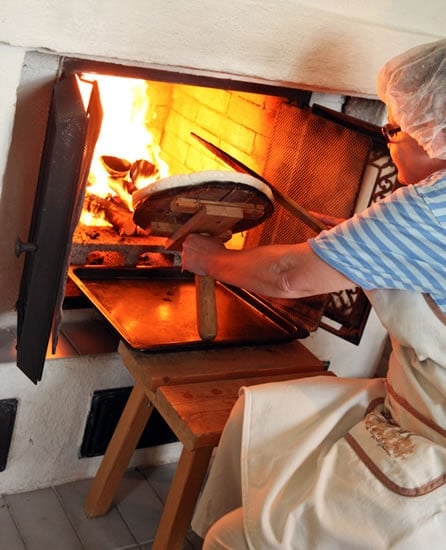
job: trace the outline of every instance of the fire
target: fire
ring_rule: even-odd
[[[83,225],[115,225],[103,211],[103,207],[111,207],[115,212],[119,209],[126,210],[131,219],[132,207],[131,194],[136,188],[140,188],[169,175],[169,168],[160,155],[160,148],[149,129],[150,120],[155,117],[150,108],[150,83],[145,80],[104,75],[83,74],[79,82],[82,93],[86,90],[82,87],[88,86],[87,82],[97,81],[103,110],[103,120],[99,137],[95,149],[86,188],[86,199],[80,221]]]

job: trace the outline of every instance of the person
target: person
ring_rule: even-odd
[[[390,196],[303,244],[265,246],[243,250],[227,250],[218,239],[194,234],[185,239],[182,255],[184,269],[267,295],[284,298],[295,298],[362,286],[391,338],[392,350],[385,379],[319,377],[242,388],[223,433],[191,526],[204,540],[203,549],[393,549],[444,548],[446,537],[446,70],[446,39],[414,47],[388,61],[378,74],[377,93],[387,107],[388,123],[382,128],[402,186]]]

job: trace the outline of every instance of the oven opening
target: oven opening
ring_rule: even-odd
[[[240,166],[262,178],[305,209],[344,218],[393,191],[396,174],[376,122],[348,114],[348,108],[337,111],[316,104],[311,92],[256,84],[122,67],[79,60],[65,60],[61,77],[54,90],[29,238],[24,250],[26,255],[18,305],[18,363],[34,363],[31,379],[40,380],[49,332],[60,323],[60,306],[68,289],[67,280],[91,300],[93,286],[97,292],[92,301],[104,315],[113,312],[110,321],[132,347],[145,350],[146,326],[154,327],[150,347],[170,349],[197,345],[197,335],[185,328],[178,339],[178,326],[189,326],[184,317],[187,310],[192,322],[192,306],[185,307],[178,296],[194,293],[186,274],[181,272],[179,254],[164,250],[165,236],[161,227],[141,227],[134,221],[133,193],[171,176],[208,171],[234,172]],[[302,337],[321,327],[355,344],[360,342],[370,308],[365,295],[359,290],[296,300],[271,300],[219,285],[221,326],[220,343],[238,345]],[[316,234],[314,229],[276,201],[273,214],[256,228],[234,233],[227,246],[239,248],[266,244],[300,242]],[[131,289],[135,303],[108,303],[103,296],[104,286],[113,286],[112,294],[119,297],[125,284]],[[152,304],[142,306],[144,321],[143,334],[134,328],[140,293],[151,296]],[[34,269],[56,263],[54,273],[45,268],[43,285],[34,278]],[[249,312],[249,331],[245,327],[240,302]],[[115,310],[124,310],[124,321],[115,318]],[[147,320],[147,306],[154,312],[154,319]],[[43,347],[33,343],[41,337],[46,340]],[[182,280],[172,280],[172,272]]]
[[[161,227],[141,228],[133,220],[134,208],[132,201],[133,193],[167,177],[211,170],[233,171],[231,167],[205,148],[198,138],[202,137],[248,164],[259,175],[263,173],[270,136],[280,103],[288,100],[276,96],[135,78],[81,72],[78,85],[87,98],[91,82],[97,82],[103,111],[101,128],[94,151],[85,189],[85,196],[79,222],[74,234],[71,264],[152,265],[178,263],[178,256],[152,250],[163,247],[163,232]],[[228,246],[239,248],[243,246],[245,233],[235,233]]]

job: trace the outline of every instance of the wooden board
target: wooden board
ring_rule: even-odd
[[[172,176],[145,188],[137,191],[133,194],[134,218],[135,223],[144,229],[151,229],[152,234],[170,236],[192,217],[201,207],[211,203],[242,208],[245,214],[231,228],[234,233],[247,230],[261,223],[269,217],[274,211],[271,191],[264,183],[251,176],[223,171],[206,171],[201,173]],[[192,211],[181,205],[181,201],[196,201],[196,206]],[[258,215],[249,216],[247,210],[258,209]]]
[[[165,178],[136,191],[132,195],[134,210],[133,221],[152,235],[163,235],[169,238],[165,246],[170,249],[180,251],[184,240],[189,233],[198,233],[219,236],[229,230],[234,233],[246,230],[260,224],[273,213],[272,192],[264,182],[250,175],[221,171],[206,171]],[[208,277],[196,275],[196,306],[198,331],[203,341],[211,341],[216,338],[218,331],[218,324],[215,295],[214,282]]]
[[[158,353],[143,353],[133,350],[122,341],[119,345],[119,352],[127,368],[137,382],[141,381],[153,393],[160,386],[193,383],[214,380],[225,379],[242,378],[314,371],[320,371],[324,369],[324,363],[299,342],[295,340],[288,342],[250,346],[245,346]]]
[[[334,376],[332,372],[308,372],[289,374],[280,374],[228,380],[220,380],[200,383],[160,387],[156,393],[156,405],[157,409],[186,448],[190,450],[202,447],[216,446],[231,411],[238,397],[241,387],[276,382],[280,382],[316,376]]]

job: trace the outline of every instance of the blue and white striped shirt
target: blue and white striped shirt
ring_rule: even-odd
[[[363,212],[330,230],[322,233],[309,241],[314,252],[321,258],[365,290],[380,289],[405,289],[429,294],[443,312],[446,312],[446,169],[433,174],[421,183],[400,188],[388,197],[374,204]]]

